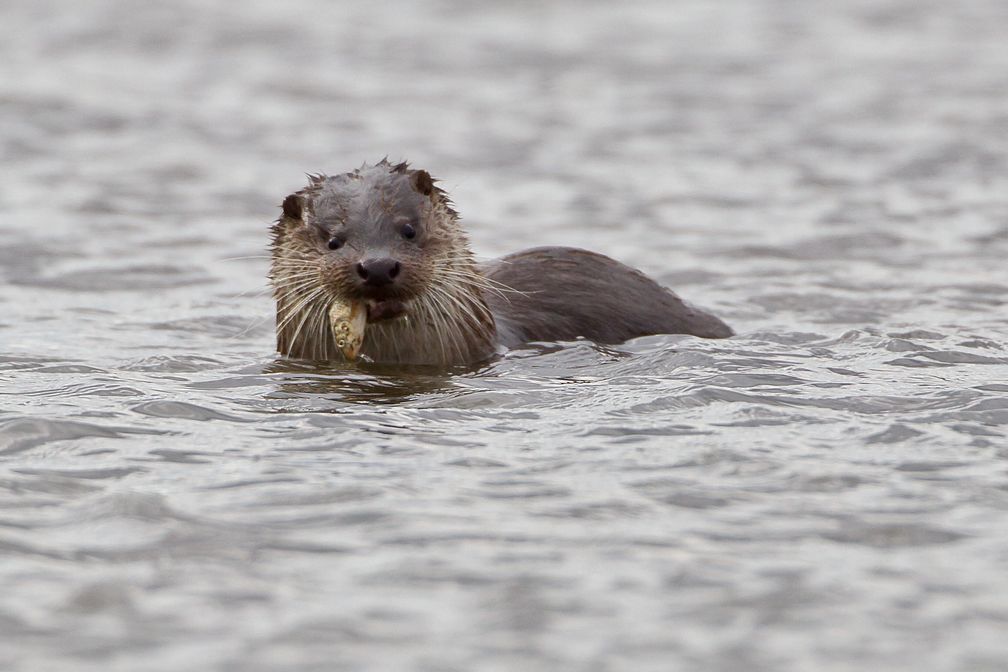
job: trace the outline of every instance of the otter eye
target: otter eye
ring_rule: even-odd
[[[414,239],[416,235],[416,230],[414,226],[408,223],[402,227],[401,232],[404,238],[409,239]]]
[[[343,245],[343,241],[338,237],[333,237],[329,239],[327,244],[329,249],[334,250],[339,249]]]

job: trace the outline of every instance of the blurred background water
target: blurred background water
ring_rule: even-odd
[[[164,2],[4,0],[0,13],[0,493],[0,670],[1004,670],[1008,664],[1008,96],[1008,4],[998,1],[872,0],[809,4],[784,0],[637,2]],[[484,258],[543,243],[587,246],[636,266],[727,319],[740,334],[727,342],[661,335],[610,348],[581,342],[523,348],[475,370],[450,373],[314,365],[275,358],[265,259],[268,226],[307,171],[340,172],[387,155],[429,169],[453,196]]]

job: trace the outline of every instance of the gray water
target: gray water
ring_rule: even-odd
[[[0,527],[0,666],[1,670],[350,670],[1005,670],[1008,659],[1008,4],[992,1],[872,0],[824,3],[782,1],[527,2],[271,3],[6,0],[0,10]],[[739,336],[723,342],[659,335],[608,348],[585,342],[531,345],[473,370],[443,372],[287,362],[273,355],[272,306],[265,281],[268,226],[307,171],[340,172],[385,156],[429,169],[452,195],[484,258],[543,243],[590,247],[641,268],[733,324]]]

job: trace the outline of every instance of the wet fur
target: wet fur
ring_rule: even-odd
[[[540,247],[509,255],[486,265],[482,271],[489,278],[516,291],[501,296],[489,295],[487,299],[496,318],[499,337],[504,345],[512,347],[531,341],[571,340],[584,336],[600,343],[614,344],[642,335],[666,333],[690,334],[707,338],[724,338],[732,335],[732,330],[718,318],[690,305],[640,272],[601,254],[579,249],[563,247]]]
[[[569,248],[535,248],[477,267],[448,196],[435,186],[428,173],[384,161],[333,177],[310,175],[308,186],[284,200],[282,216],[273,227],[271,279],[277,306],[277,350],[291,357],[324,361],[341,359],[328,320],[329,308],[335,300],[362,300],[354,286],[351,262],[373,249],[387,250],[403,263],[403,275],[389,291],[408,306],[404,317],[368,324],[361,354],[376,362],[445,365],[472,363],[489,358],[501,346],[514,347],[530,341],[570,340],[581,336],[601,343],[616,343],[647,334],[682,333],[711,338],[730,337],[732,330],[714,316],[692,307],[636,270],[597,253]],[[421,230],[416,241],[404,242],[394,235],[396,223],[411,218]],[[345,250],[330,253],[325,240],[346,233]]]

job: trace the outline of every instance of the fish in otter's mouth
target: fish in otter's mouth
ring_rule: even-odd
[[[337,346],[347,360],[355,360],[363,343],[367,313],[366,306],[360,302],[349,302],[336,300],[331,306],[328,315],[333,336]]]
[[[397,318],[406,314],[406,303],[396,299],[358,301],[356,300],[335,300],[328,312],[331,330],[337,346],[346,359],[352,361],[356,359],[364,342],[367,323]]]

